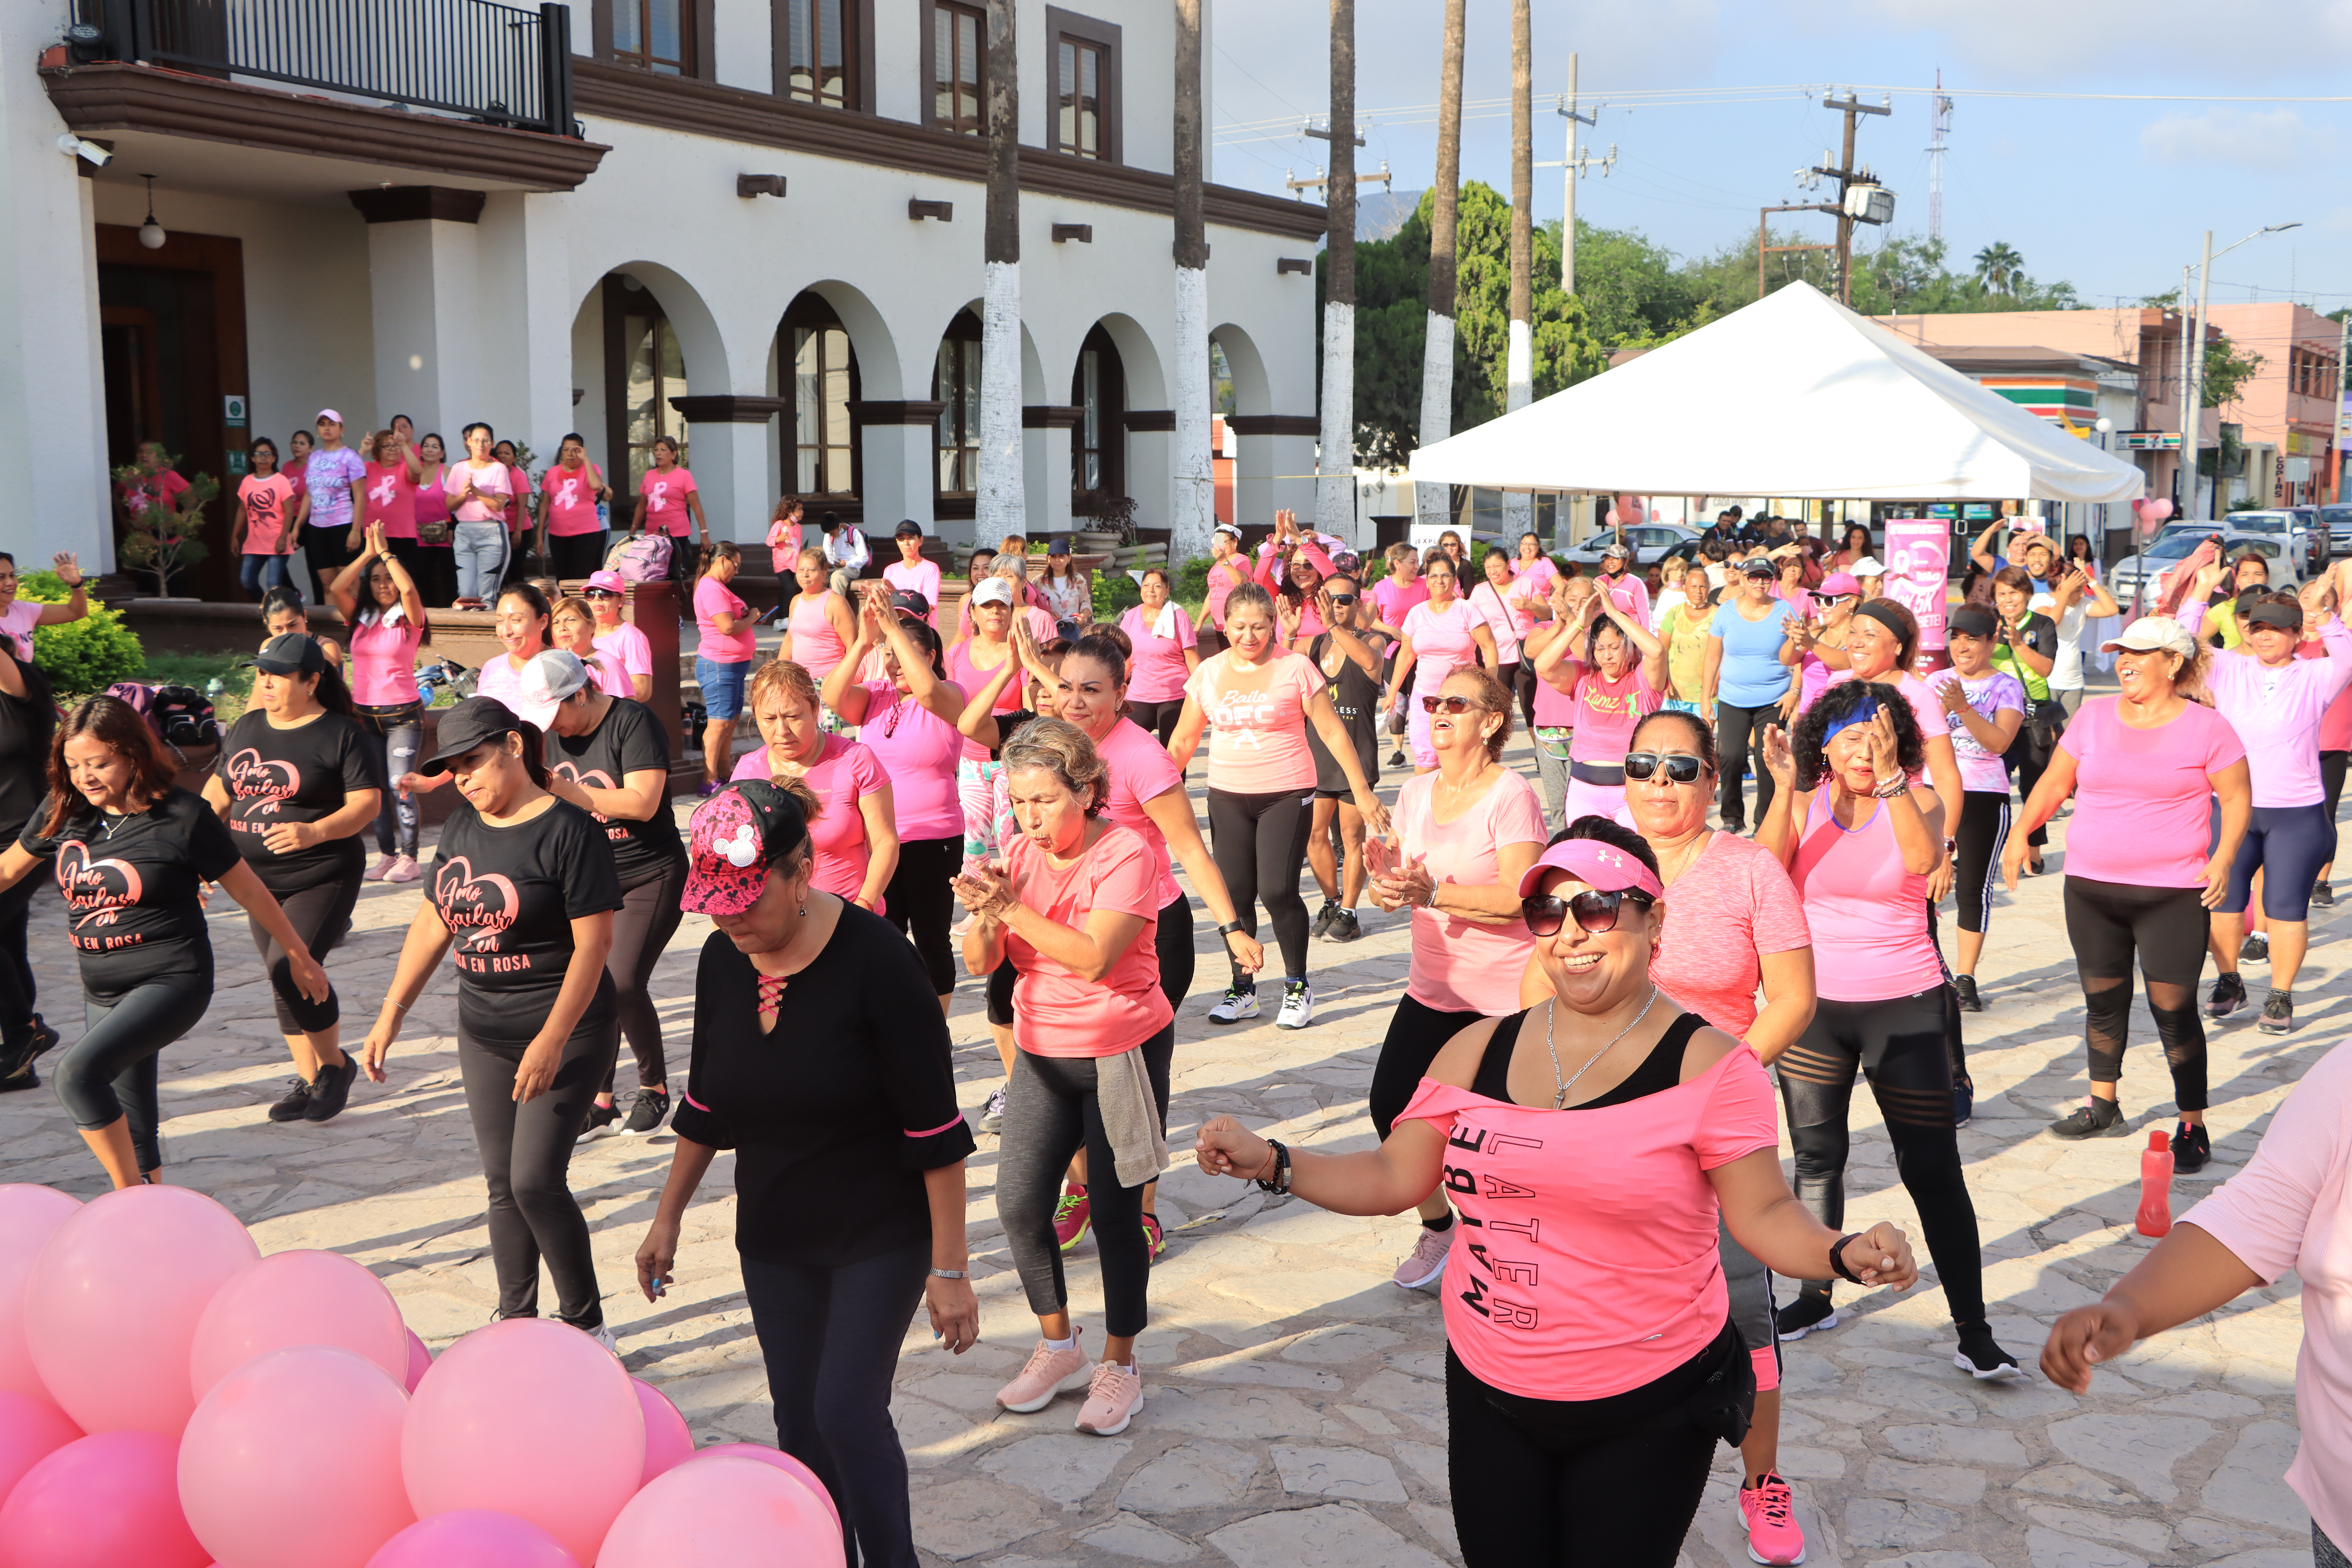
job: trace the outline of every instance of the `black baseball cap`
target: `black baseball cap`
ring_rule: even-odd
[[[270,638],[256,658],[243,662],[257,670],[280,676],[289,676],[322,673],[327,666],[323,653],[316,639],[305,633],[289,633]]]
[[[1744,575],[1765,577],[1777,577],[1779,569],[1772,560],[1765,556],[1751,556],[1741,559],[1739,569]]]
[[[903,538],[907,537],[922,538],[925,531],[920,524],[911,520],[903,520],[894,530],[894,538]]]
[[[490,740],[522,731],[523,722],[507,705],[496,699],[478,696],[463,700],[439,717],[436,732],[438,749],[419,765],[418,772],[427,777],[448,772],[453,761]]]
[[[901,590],[892,595],[891,605],[894,610],[918,617],[927,617],[930,610],[930,603],[923,594],[908,590]]]
[[[2253,604],[2245,613],[2249,623],[2254,625],[2264,625],[2294,632],[2300,631],[2304,624],[2304,616],[2300,606],[2273,602]]]
[[[1995,633],[1996,622],[1992,615],[1979,606],[1969,605],[1953,610],[1948,623],[1948,631],[1980,638],[1991,638]]]

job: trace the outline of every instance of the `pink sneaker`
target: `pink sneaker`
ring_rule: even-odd
[[[392,883],[404,883],[417,880],[421,875],[421,868],[417,859],[406,855],[397,856],[390,869],[384,874],[383,880]]]
[[[1433,1231],[1423,1226],[1413,1250],[1397,1268],[1391,1278],[1398,1287],[1412,1289],[1423,1289],[1433,1283],[1442,1275],[1450,1249],[1451,1242],[1460,1224],[1458,1220],[1443,1231]]]
[[[1142,1223],[1148,1240],[1150,1258],[1155,1260],[1164,1252],[1166,1246],[1163,1229],[1155,1215],[1148,1213],[1142,1216]]]
[[[390,854],[382,854],[377,860],[363,872],[363,881],[376,881],[384,879],[397,863],[398,858]]]
[[[1779,1475],[1768,1473],[1753,1488],[1743,1488],[1738,1497],[1748,1536],[1748,1552],[1753,1562],[1777,1568],[1790,1568],[1806,1561],[1806,1547],[1801,1529],[1794,1519],[1792,1489]]]
[[[1115,1436],[1126,1429],[1144,1398],[1139,1370],[1114,1363],[1098,1363],[1090,1379],[1088,1396],[1075,1422],[1076,1430],[1097,1436]]]
[[[1017,1413],[1030,1413],[1044,1408],[1061,1391],[1085,1372],[1088,1360],[1081,1343],[1082,1331],[1074,1328],[1072,1348],[1055,1351],[1041,1338],[1023,1373],[999,1391],[995,1400],[1002,1408]]]
[[[1054,1229],[1058,1248],[1065,1253],[1072,1250],[1086,1235],[1089,1224],[1090,1207],[1086,1186],[1074,1183],[1067,1183],[1056,1206],[1054,1221]]]

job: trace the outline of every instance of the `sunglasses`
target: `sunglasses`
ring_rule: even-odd
[[[1536,895],[1521,900],[1522,916],[1531,934],[1539,938],[1556,935],[1571,914],[1580,929],[1597,935],[1614,930],[1622,903],[1629,899],[1644,910],[1654,902],[1648,895],[1638,891],[1608,891],[1588,890],[1564,900],[1555,895]]]
[[[583,596],[591,600],[614,599],[620,596],[609,589],[585,589]]]
[[[1628,781],[1639,782],[1650,780],[1663,765],[1667,778],[1676,784],[1688,784],[1697,780],[1702,771],[1702,760],[1694,755],[1684,753],[1628,752],[1623,761],[1624,775]]]
[[[1345,607],[1352,605],[1359,602],[1360,595],[1352,594],[1332,594],[1328,595],[1329,603],[1336,607]]]
[[[1445,713],[1451,715],[1459,715],[1472,710],[1478,706],[1474,700],[1459,695],[1423,695],[1420,700],[1423,710],[1428,714]]]
[[[1847,603],[1856,596],[1852,595],[1826,595],[1816,594],[1813,601],[1818,605],[1828,607],[1834,607]]]

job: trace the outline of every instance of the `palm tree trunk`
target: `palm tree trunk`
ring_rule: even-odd
[[[1353,457],[1354,234],[1356,224],[1354,0],[1330,0],[1329,125],[1330,171],[1326,190],[1328,214],[1317,517],[1318,527],[1328,534],[1360,544]]]
[[[1171,559],[1173,563],[1208,555],[1214,520],[1214,491],[1210,436],[1213,412],[1203,207],[1202,0],[1175,0],[1177,26],[1173,116],[1173,397],[1175,418],[1171,467]]]
[[[984,279],[976,519],[976,538],[984,541],[1027,530],[1024,471],[1019,217],[1018,100],[1013,0],[988,0],[985,50],[988,175],[984,239]]]
[[[1512,208],[1509,236],[1506,412],[1517,411],[1531,402],[1531,250],[1532,148],[1530,0],[1514,0],[1512,15]],[[1510,549],[1516,550],[1517,537],[1533,528],[1532,497],[1525,493],[1507,494],[1503,507],[1503,523]]]
[[[1442,56],[1438,142],[1430,236],[1426,326],[1419,443],[1427,446],[1450,435],[1453,385],[1456,277],[1456,216],[1460,174],[1462,89],[1465,30],[1465,0],[1445,0]],[[1444,525],[1448,510],[1448,487],[1423,482],[1415,486],[1416,521],[1425,527]]]

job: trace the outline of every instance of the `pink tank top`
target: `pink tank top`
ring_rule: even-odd
[[[1943,968],[1927,927],[1927,877],[1906,869],[1885,801],[1877,803],[1869,818],[1851,831],[1839,825],[1830,811],[1831,789],[1823,788],[1813,795],[1791,873],[1817,951],[1837,952],[1840,962],[1821,967],[1816,978],[1817,994],[1834,1001],[1866,1002],[1912,995],[1943,983]]]
[[[982,670],[971,659],[971,639],[967,637],[947,648],[943,654],[949,678],[968,693],[978,693],[1003,668],[1002,664]],[[992,711],[999,714],[1020,710],[1024,701],[1023,681],[1018,678],[1007,683],[994,702]],[[984,763],[990,760],[989,748],[966,738],[962,753],[964,760]],[[1006,658],[1014,657],[1008,644]]]
[[[787,622],[793,641],[793,658],[819,683],[843,660],[847,647],[826,616],[825,606],[836,597],[829,588],[814,593],[802,593],[793,599]]]

